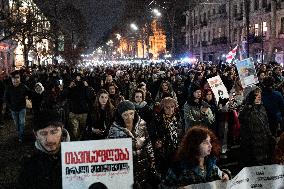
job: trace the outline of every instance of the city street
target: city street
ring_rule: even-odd
[[[15,184],[17,179],[21,163],[25,157],[29,156],[33,153],[34,147],[34,140],[30,124],[31,122],[31,118],[30,114],[27,114],[26,131],[26,139],[23,144],[19,144],[18,140],[17,135],[16,129],[13,123],[12,119],[5,120],[5,127],[0,129],[0,149],[1,153],[0,158],[0,184],[1,182],[0,189],[15,188]]]

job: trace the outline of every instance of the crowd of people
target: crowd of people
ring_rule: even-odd
[[[261,165],[268,165],[273,163],[284,164],[284,136],[283,132],[284,108],[284,84],[283,67],[273,63],[255,65],[259,82],[255,85],[243,88],[240,82],[235,65],[203,63],[197,63],[186,66],[172,66],[167,64],[98,66],[90,67],[73,67],[65,65],[40,66],[14,71],[8,76],[2,78],[0,84],[2,100],[0,106],[10,110],[18,133],[19,144],[25,142],[25,118],[27,110],[27,101],[31,101],[32,107],[30,111],[33,115],[34,121],[32,126],[35,134],[37,154],[27,161],[19,178],[19,188],[61,188],[60,141],[68,141],[95,140],[119,138],[131,138],[133,143],[134,188],[175,188],[183,186],[216,180],[229,180],[231,175],[229,170],[221,170],[217,165],[220,154],[225,154],[233,145],[240,145],[240,162],[242,167]],[[220,75],[229,93],[229,99],[221,99],[217,101],[206,79]],[[0,118],[1,127],[4,127],[3,114]]]

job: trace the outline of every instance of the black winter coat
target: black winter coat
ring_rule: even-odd
[[[241,127],[240,131],[241,143],[241,149],[243,160],[244,166],[252,166],[270,163],[271,154],[273,147],[271,146],[273,139],[269,126],[267,115],[265,109],[263,105],[246,105],[241,111],[239,115],[239,119]]]
[[[22,171],[19,176],[19,180],[18,184],[17,189],[61,189],[62,187],[61,165],[61,161],[60,152],[56,155],[50,155],[46,153],[39,151],[37,151],[35,155],[25,161]]]

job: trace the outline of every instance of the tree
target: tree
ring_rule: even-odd
[[[276,0],[271,0],[271,24],[270,33],[271,31],[270,38],[269,48],[268,50],[267,61],[272,61],[275,44],[276,34],[276,10],[277,12],[276,8],[277,2]]]
[[[167,20],[170,27],[170,37],[171,45],[170,52],[171,54],[175,54],[175,38],[176,30],[175,32],[176,24],[176,16],[177,12],[179,9],[183,9],[185,5],[185,1],[179,0],[157,0],[157,4],[161,6],[165,11]]]
[[[3,13],[2,12],[2,17],[4,21],[5,35],[0,41],[3,41],[9,39],[13,40],[17,42],[23,47],[23,52],[24,62],[27,67],[28,65],[28,55],[30,51],[37,51],[35,44],[45,39],[51,38],[50,37],[49,27],[46,27],[46,23],[49,23],[33,1],[29,0],[14,0],[10,2],[10,9]]]

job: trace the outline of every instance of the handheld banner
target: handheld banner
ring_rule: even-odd
[[[254,64],[251,58],[250,58],[240,61],[237,62],[236,65],[238,72],[241,83],[243,88],[246,88],[248,86],[252,86],[250,85],[256,84],[258,83],[258,79],[255,68]]]
[[[132,142],[131,138],[125,139],[117,139],[101,140],[87,141],[67,142],[63,142],[61,147],[62,163],[62,183],[63,189],[88,189],[94,187],[95,189],[95,185],[105,185],[108,189],[115,188],[131,189],[134,182],[133,171]]]
[[[218,105],[219,99],[224,99],[229,98],[229,95],[227,89],[223,83],[219,75],[208,79],[207,80],[214,94],[214,95],[217,103]]]
[[[193,185],[186,186],[185,189],[249,189],[253,188],[270,189],[283,189],[284,187],[284,166],[282,165],[266,165],[268,166],[263,166],[247,167],[243,168],[233,179],[227,182],[223,182],[219,180],[217,181],[212,182]]]

